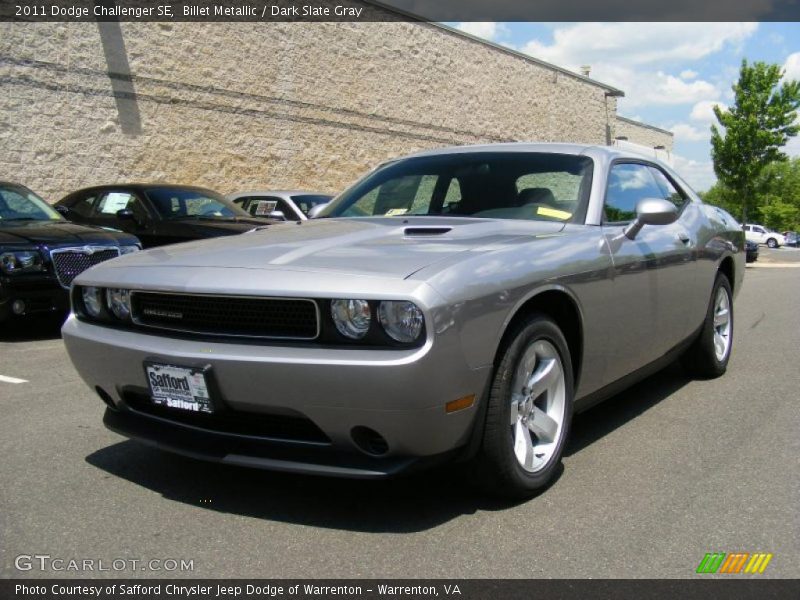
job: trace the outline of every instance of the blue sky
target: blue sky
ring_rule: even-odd
[[[800,79],[800,23],[450,23],[450,25],[565,68],[577,71],[583,65],[591,66],[591,77],[625,91],[627,96],[619,100],[618,113],[673,131],[675,135],[674,158],[676,167],[697,190],[706,190],[715,180],[710,159],[709,128],[713,118],[711,108],[716,102],[726,106],[732,101],[731,86],[737,78],[741,59],[762,60],[783,65],[789,78]],[[793,156],[800,156],[800,140],[794,139],[785,150]]]

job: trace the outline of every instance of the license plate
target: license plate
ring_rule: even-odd
[[[213,413],[213,406],[210,399],[204,369],[183,367],[162,364],[146,363],[145,367],[147,379],[151,394],[151,399],[154,404],[180,410],[192,412]]]

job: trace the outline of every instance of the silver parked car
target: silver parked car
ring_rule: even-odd
[[[741,287],[745,261],[743,232],[727,214],[707,205],[667,166],[613,148],[554,144],[507,144],[434,150],[384,164],[338,197],[317,220],[278,225],[244,235],[155,249],[95,267],[77,278],[73,291],[73,313],[62,330],[67,349],[79,373],[106,404],[106,427],[163,449],[203,459],[253,467],[351,477],[381,477],[448,460],[474,461],[473,475],[496,491],[523,497],[548,484],[561,460],[572,416],[683,354],[687,366],[704,378],[725,372],[732,348],[734,296]]]
[[[272,191],[254,191],[231,194],[227,196],[229,200],[238,205],[253,216],[264,216],[280,220],[296,221],[305,220],[315,217],[318,212],[332,200],[332,196],[324,193],[295,190],[274,190]]]

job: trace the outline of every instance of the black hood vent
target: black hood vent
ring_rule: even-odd
[[[451,231],[452,227],[407,227],[404,231],[404,236],[427,236],[442,235]]]

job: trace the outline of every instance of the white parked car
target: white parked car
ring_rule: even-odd
[[[745,231],[746,239],[760,244],[765,244],[770,248],[777,248],[786,244],[786,238],[781,234],[771,230],[761,225],[755,224],[745,224]]]
[[[333,199],[332,195],[317,192],[282,190],[273,190],[271,191],[254,191],[231,194],[226,198],[254,216],[267,216],[274,219],[292,221],[300,221],[312,218],[326,205]]]

